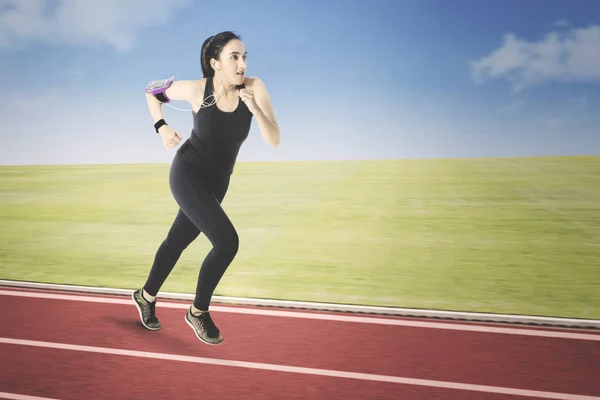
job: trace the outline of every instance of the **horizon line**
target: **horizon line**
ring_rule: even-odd
[[[447,160],[480,160],[503,159],[512,159],[573,158],[591,158],[600,157],[600,154],[582,154],[580,155],[539,155],[517,156],[497,156],[475,157],[416,157],[394,158],[351,159],[333,159],[311,160],[300,159],[296,160],[280,160],[258,161],[249,160],[237,161],[235,165],[244,164],[305,163],[315,163],[354,162],[387,161],[395,161],[434,160],[438,161]],[[104,166],[146,165],[169,165],[172,161],[163,161],[159,162],[124,162],[84,163],[59,163],[51,164],[47,163],[35,164],[0,164],[0,167],[57,167]]]

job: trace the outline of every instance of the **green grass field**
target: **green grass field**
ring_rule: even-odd
[[[241,248],[215,294],[312,301],[569,317],[600,319],[600,157],[418,160],[274,163],[239,163],[223,205],[239,231]],[[168,188],[168,165],[0,167],[0,278],[126,288],[139,288],[144,282],[157,249],[166,234],[178,209]],[[194,293],[199,267],[211,244],[201,235],[184,253],[162,290]]]

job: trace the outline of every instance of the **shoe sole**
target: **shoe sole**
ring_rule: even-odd
[[[187,314],[184,317],[186,323],[193,331],[196,337],[202,342],[209,345],[213,346],[217,346],[223,343],[224,341],[223,337],[218,343],[209,342],[200,337],[196,331],[196,330],[189,320],[188,321]]]
[[[131,297],[138,312],[142,325],[147,329],[153,331],[160,330],[161,328],[160,326],[156,328],[149,327],[149,326],[145,324],[143,320],[143,316],[141,308],[135,298],[135,293],[136,292],[132,293]]]

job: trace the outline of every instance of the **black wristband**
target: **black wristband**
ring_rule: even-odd
[[[158,132],[159,134],[159,128],[163,126],[163,125],[167,125],[166,121],[163,119],[161,119],[155,123],[154,126],[157,134]]]

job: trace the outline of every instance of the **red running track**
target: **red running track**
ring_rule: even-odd
[[[226,341],[220,346],[208,346],[199,341],[184,321],[187,303],[163,300],[158,303],[156,312],[164,328],[154,332],[142,328],[136,308],[128,297],[91,295],[0,288],[1,314],[0,352],[1,366],[0,392],[12,394],[5,398],[25,399],[29,396],[54,399],[333,399],[524,399],[543,398],[566,399],[600,399],[600,333],[594,331],[549,329],[434,321],[337,313],[277,310],[264,308],[211,306],[213,317]],[[564,333],[564,337],[542,336],[548,332]],[[493,332],[498,327],[511,329],[513,333]],[[467,330],[474,326],[483,327],[490,331]],[[427,327],[433,322],[437,327]]]

